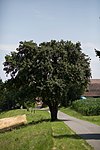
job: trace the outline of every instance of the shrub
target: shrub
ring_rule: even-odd
[[[29,110],[29,108],[34,108],[35,106],[35,102],[27,101],[28,102],[24,102],[24,106],[27,110],[28,112]]]
[[[100,115],[100,98],[95,98],[97,99],[91,98],[93,99],[78,100],[74,101],[72,104],[72,109],[73,109],[84,115],[91,116],[96,115]]]

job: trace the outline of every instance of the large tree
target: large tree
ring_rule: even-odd
[[[16,49],[16,52],[11,52],[11,54],[5,57],[4,68],[7,74],[10,74],[13,82],[11,83],[20,91],[25,91],[23,95],[23,97],[35,97],[42,97],[43,102],[45,102],[49,107],[51,114],[51,119],[53,120],[57,120],[58,105],[62,103],[64,104],[65,103],[69,101],[69,99],[75,100],[76,99],[83,93],[89,81],[90,76],[91,76],[89,63],[89,59],[83,52],[82,54],[81,45],[78,41],[75,45],[70,41],[62,41],[64,40],[58,41],[52,40],[49,42],[44,42],[38,45],[32,41],[24,42],[20,42],[19,48]]]

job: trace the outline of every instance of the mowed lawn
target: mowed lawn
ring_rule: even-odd
[[[68,115],[75,117],[79,119],[85,120],[95,124],[98,125],[100,125],[100,115],[96,116],[85,116],[80,113],[77,112],[69,107],[67,108],[62,107],[60,110]]]
[[[61,121],[51,122],[50,119],[50,114],[46,111],[36,111],[35,113],[33,112],[31,113],[26,110],[22,109],[24,110],[13,110],[1,113],[0,114],[0,118],[8,117],[13,116],[25,114],[27,115],[27,119],[28,121],[27,125],[21,126],[19,127],[3,133],[0,133],[0,149],[3,150],[81,150],[92,150],[92,148],[82,139],[78,136],[68,127]]]

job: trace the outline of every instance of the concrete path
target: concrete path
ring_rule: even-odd
[[[90,145],[95,149],[93,150],[100,150],[100,126],[96,125],[93,124],[86,121],[85,121],[78,119],[75,118],[65,114],[66,113],[63,113],[59,111],[58,114],[58,118],[64,121],[64,123],[70,127],[74,132],[86,140],[89,144]]]

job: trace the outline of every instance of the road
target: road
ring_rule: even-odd
[[[95,150],[100,150],[100,126],[90,123],[91,122],[81,120],[70,116],[64,113],[59,111],[58,114],[58,118],[64,121],[64,123],[70,127],[74,132],[87,141],[87,144],[88,142],[90,146],[91,145],[94,149]]]

